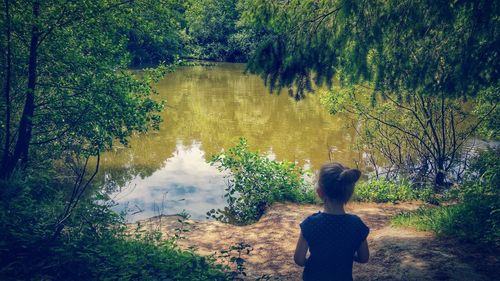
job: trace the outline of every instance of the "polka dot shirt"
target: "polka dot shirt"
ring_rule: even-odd
[[[352,280],[352,267],[354,254],[361,244],[368,237],[369,229],[358,216],[350,214],[340,214],[336,215],[319,212],[305,219],[300,225],[302,234],[309,246],[310,255],[305,265],[303,276],[303,280],[309,281],[317,281]]]

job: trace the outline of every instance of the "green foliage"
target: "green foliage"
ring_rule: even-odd
[[[147,71],[142,75],[137,75],[127,70],[131,61],[127,48],[128,39],[122,30],[155,26],[154,17],[146,15],[143,7],[151,7],[155,1],[33,1],[26,5],[17,5],[12,0],[9,10],[11,18],[1,17],[2,34],[7,23],[16,27],[16,35],[9,41],[2,35],[0,42],[2,53],[0,60],[0,75],[3,81],[10,77],[10,87],[3,87],[0,108],[2,119],[0,134],[3,149],[2,166],[13,167],[19,160],[18,150],[33,153],[45,153],[44,157],[59,158],[64,150],[83,150],[92,155],[110,148],[116,139],[126,144],[131,134],[157,128],[160,121],[158,113],[162,108],[162,103],[153,97],[152,83],[166,73],[166,67]],[[36,48],[29,49],[31,39],[36,43]],[[10,46],[10,54],[4,54],[5,46]],[[29,67],[29,76],[26,70],[27,61],[32,61]],[[35,7],[38,7],[38,15],[34,14]],[[29,92],[32,99],[25,98]],[[159,11],[150,10],[151,15]],[[23,140],[28,140],[29,144],[23,144]],[[24,154],[24,158],[34,158]],[[8,62],[7,58],[11,59],[10,68]],[[142,9],[142,16],[137,16]]]
[[[456,174],[461,150],[466,142],[484,122],[483,134],[494,138],[498,130],[497,126],[500,58],[496,47],[500,40],[498,24],[500,4],[488,0],[448,2],[425,0],[355,1],[337,0],[315,1],[248,0],[242,18],[247,24],[268,30],[274,36],[259,48],[248,64],[250,71],[261,75],[272,90],[287,87],[296,99],[304,98],[306,92],[312,90],[312,83],[328,86],[330,92],[329,109],[332,113],[349,112],[358,123],[353,126],[360,129],[361,149],[371,155],[371,159],[382,158],[378,163],[389,162],[388,168],[398,174],[424,183],[433,182],[437,188],[455,180],[447,178]],[[457,97],[478,97],[477,103],[469,106]],[[469,107],[479,107],[472,115]]]
[[[236,32],[236,22],[238,18],[238,14],[236,10],[236,1],[232,0],[217,1],[213,0],[207,0],[203,1],[190,1],[186,14],[186,18],[189,36],[193,39],[195,47],[193,52],[198,58],[203,59],[223,60],[229,55],[229,36]]]
[[[414,188],[411,183],[407,181],[389,181],[381,179],[372,180],[361,182],[356,185],[355,192],[352,200],[366,202],[378,202],[376,203],[390,202],[394,203],[403,201],[420,200],[427,202],[433,200],[433,193],[432,188],[428,187]]]
[[[216,155],[209,161],[221,171],[229,173],[227,177],[228,181],[225,197],[229,205],[222,210],[212,210],[208,212],[208,216],[224,222],[236,224],[240,225],[249,224],[258,220],[272,203],[277,202],[288,202],[311,203],[315,202],[315,194],[313,186],[304,179],[305,172],[294,163],[283,161],[282,162],[271,160],[266,156],[249,150],[245,139],[241,138],[238,145],[226,151]]]
[[[496,248],[500,247],[500,169],[500,150],[495,150],[482,152],[473,164],[467,181],[455,192],[456,199],[461,200],[456,204],[431,208],[419,209],[418,211],[404,214],[398,216],[393,219],[393,223],[397,225],[410,226],[414,227],[420,230],[432,231],[438,234],[444,235],[453,236],[466,241],[479,244],[489,248]]]
[[[402,96],[420,91],[430,95],[462,96],[469,95],[475,96],[482,89],[498,85],[498,72],[500,61],[496,56],[499,37],[498,19],[500,6],[496,1],[449,1],[415,0],[367,1],[329,0],[324,1],[308,0],[248,0],[242,17],[248,24],[269,30],[277,35],[255,54],[250,65],[251,70],[264,76],[272,87],[286,87],[306,85],[302,80],[313,80],[321,84],[325,82],[330,86],[335,75],[339,77],[340,84],[348,85],[370,83],[378,93]]]
[[[497,86],[486,89],[480,92],[477,97],[477,101],[474,110],[475,116],[483,116],[491,111],[491,112],[481,125],[478,131],[479,135],[487,139],[500,140],[500,109],[497,105],[492,111],[491,106],[493,104],[497,104],[500,99],[500,86]]]
[[[185,19],[186,23],[186,44],[188,55],[199,59],[203,59],[220,61],[243,62],[247,61],[250,55],[255,49],[264,36],[264,32],[239,23],[241,6],[238,0],[190,0],[186,5]]]
[[[437,97],[419,93],[400,99],[390,96],[379,98],[373,96],[369,90],[362,86],[344,87],[336,92],[328,91],[321,91],[321,102],[332,114],[344,113],[352,119],[350,125],[356,131],[357,137],[354,145],[355,149],[367,155],[363,160],[375,170],[383,170],[385,179],[395,179],[401,176],[410,179],[416,183],[426,184],[430,183],[441,187],[447,184],[460,181],[463,175],[463,166],[467,166],[466,160],[463,156],[470,147],[469,142],[478,127],[485,120],[492,118],[496,108],[494,101],[481,102],[480,97],[475,101],[468,101],[441,96]]]
[[[218,257],[228,262],[229,266],[234,265],[234,270],[227,273],[231,280],[244,280],[243,277],[247,276],[245,264],[246,260],[244,259],[244,255],[249,255],[253,248],[248,243],[240,242],[235,245],[230,246],[227,250],[225,249],[220,251],[219,256]]]
[[[127,37],[127,49],[130,53],[131,59],[130,63],[132,67],[139,67],[151,65],[156,65],[162,62],[172,64],[183,53],[183,43],[182,26],[184,21],[183,16],[185,8],[184,0],[147,0],[145,1],[140,1],[140,5],[135,6],[129,11],[131,22],[124,27],[120,32]]]
[[[176,236],[164,240],[158,232],[127,231],[122,217],[110,210],[106,195],[100,194],[84,199],[75,210],[60,236],[54,238],[55,225],[64,208],[64,194],[65,186],[54,183],[52,174],[34,174],[26,178],[16,177],[9,181],[0,181],[0,226],[2,230],[0,234],[0,279],[5,280],[187,280],[226,280],[225,267],[215,264],[215,258],[197,256],[193,252],[180,250],[175,244]]]
[[[82,249],[78,249],[77,253],[84,253],[76,256],[74,262],[77,262],[82,272],[86,272],[94,275],[93,280],[184,280],[188,281],[193,280],[225,280],[225,275],[221,267],[213,264],[214,260],[210,258],[206,258],[198,256],[191,252],[179,250],[166,243],[154,243],[150,241],[111,238],[107,240],[100,239],[92,248]],[[82,264],[87,267],[82,269]],[[83,243],[90,241],[81,241]]]

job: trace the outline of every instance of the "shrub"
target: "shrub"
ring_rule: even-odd
[[[50,175],[34,175],[29,177],[17,178],[7,181],[0,181],[0,257],[0,280],[187,280],[226,280],[225,266],[216,265],[214,257],[201,257],[192,252],[179,249],[175,243],[176,237],[169,239],[161,239],[160,233],[127,232],[123,217],[113,212],[108,205],[102,203],[107,199],[106,195],[93,192],[83,199],[73,213],[60,235],[54,238],[55,225],[64,207],[66,186],[55,183]]]
[[[432,200],[433,195],[432,188],[428,187],[419,188],[415,188],[407,181],[400,181],[398,182],[381,179],[372,180],[361,182],[356,185],[355,192],[352,200],[366,202],[376,202],[381,203],[386,202],[390,202],[394,203],[400,201],[422,200],[428,202]]]
[[[305,172],[295,164],[287,161],[277,161],[271,160],[264,155],[254,152],[249,151],[247,143],[245,139],[241,138],[238,145],[225,152],[215,155],[210,161],[211,164],[216,166],[220,171],[229,172],[228,177],[228,183],[225,196],[227,200],[228,206],[222,209],[208,211],[207,215],[220,221],[241,225],[251,223],[257,221],[271,204],[275,202],[286,202],[311,203],[315,202],[315,192],[312,184],[305,180]]]
[[[438,234],[453,236],[466,241],[490,247],[493,245],[500,248],[500,177],[499,173],[500,169],[500,149],[481,152],[473,162],[467,176],[466,180],[456,192],[456,197],[459,201],[458,204],[433,208],[420,209],[415,212],[402,214],[392,219],[395,225],[411,226],[421,230],[432,231]]]

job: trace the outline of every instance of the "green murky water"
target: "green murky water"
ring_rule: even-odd
[[[117,210],[128,209],[130,221],[162,214],[173,214],[185,210],[195,218],[204,218],[206,211],[224,205],[223,195],[225,186],[223,176],[214,168],[205,162],[211,155],[235,145],[241,136],[246,137],[251,148],[267,153],[274,159],[296,161],[301,165],[314,170],[329,159],[329,149],[335,160],[352,166],[359,156],[350,149],[354,134],[345,128],[344,120],[339,116],[331,116],[320,104],[318,96],[310,95],[303,101],[297,102],[286,95],[271,95],[261,79],[257,76],[244,74],[244,64],[222,64],[212,66],[183,67],[168,75],[157,85],[160,99],[167,99],[167,106],[162,114],[164,120],[159,131],[133,137],[128,148],[117,146],[114,151],[103,154],[100,178],[116,185],[119,191],[113,195],[119,204]]]

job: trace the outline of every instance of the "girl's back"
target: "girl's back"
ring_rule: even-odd
[[[339,163],[327,163],[321,167],[319,175],[317,193],[324,203],[324,212],[320,212],[310,216],[300,224],[301,233],[297,242],[294,258],[297,265],[304,266],[303,280],[310,281],[317,281],[352,280],[352,267],[353,261],[364,263],[368,262],[369,252],[367,240],[369,229],[359,217],[345,212],[344,205],[348,202],[354,191],[355,184],[362,174],[359,170],[345,167]],[[308,250],[311,255],[306,259]]]
[[[301,230],[304,238],[309,246],[310,256],[306,261],[303,277],[304,280],[312,280],[316,281],[329,280],[352,280],[352,268],[354,256],[360,245],[367,237],[369,230],[359,217],[351,214],[331,214],[319,212],[310,216],[301,223]]]

